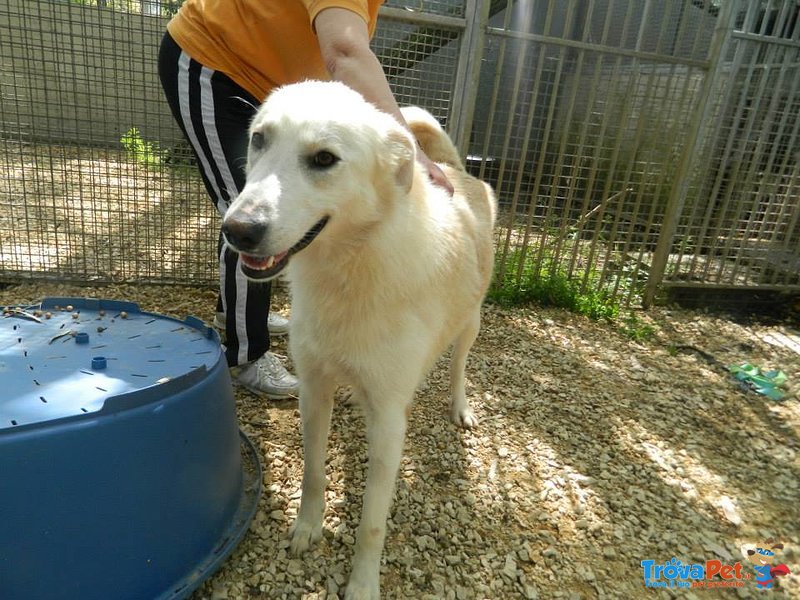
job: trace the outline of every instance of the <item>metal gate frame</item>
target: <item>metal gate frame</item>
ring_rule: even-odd
[[[800,291],[800,176],[800,95],[798,91],[800,80],[800,28],[797,3],[790,0],[751,2],[728,0],[722,4],[708,61],[708,72],[693,115],[692,138],[687,144],[679,166],[680,182],[672,191],[669,208],[654,255],[643,303],[646,308],[653,303],[660,286],[790,290]],[[716,241],[727,227],[721,215],[716,224],[710,223],[715,202],[721,203],[718,214],[732,210],[756,212],[764,196],[771,193],[755,160],[767,154],[767,171],[778,170],[780,177],[786,180],[782,204],[778,207],[775,222],[750,218],[744,227],[736,248],[730,248],[732,236],[719,248]],[[705,216],[697,237],[709,247],[702,254],[717,254],[732,265],[710,266],[711,262],[694,252],[675,251],[681,236],[691,230],[691,223],[679,224],[693,216],[685,208],[690,185],[695,184],[700,176],[712,180],[706,184],[709,193],[702,208]],[[760,70],[777,72],[777,89],[768,89],[764,76],[754,98],[748,85],[736,96],[735,81],[742,71],[749,82]],[[750,136],[755,147],[749,154],[740,149],[738,158],[750,157],[749,163],[735,169],[736,180],[725,182],[724,163],[737,153],[731,147],[743,145],[742,134]],[[730,129],[727,138],[715,139],[730,113],[747,124],[744,132]],[[736,183],[755,185],[756,191],[749,203],[747,197],[734,198]],[[777,100],[787,79],[791,84],[787,95],[789,106],[778,111]],[[786,144],[783,157],[779,158],[770,136],[781,135]],[[762,247],[746,256],[748,243]],[[714,145],[724,148],[721,156],[714,156]],[[764,127],[760,129],[755,123],[763,117]],[[770,227],[784,229],[779,236]],[[759,48],[748,58],[753,44]],[[723,185],[728,190],[719,197]],[[724,95],[725,101],[714,101]]]
[[[505,22],[484,28],[486,38],[500,39],[499,68],[481,79],[494,79],[489,115],[483,129],[484,151],[472,149],[480,161],[478,176],[491,176],[493,160],[502,210],[497,235],[498,259],[496,285],[532,286],[536,280],[561,277],[582,290],[594,289],[618,304],[650,306],[665,287],[692,285],[697,288],[714,287],[800,290],[800,230],[798,226],[800,175],[797,132],[799,100],[797,93],[800,28],[795,0],[669,2],[612,0],[574,0],[564,3],[507,1]],[[738,153],[743,163],[732,175],[721,173],[718,145],[726,147],[743,132],[732,129],[719,95],[731,93],[738,70],[750,73],[763,68],[781,74],[768,81],[765,75],[746,119],[746,131],[755,150]],[[652,118],[675,121],[664,136],[671,138],[661,155],[651,159],[649,181],[636,180],[648,136],[659,135]],[[692,221],[693,212],[704,211],[706,238],[723,231],[733,209],[743,214],[737,237],[730,234],[722,245],[713,239],[690,243],[698,228]],[[687,54],[659,46],[661,37],[670,31],[695,51]],[[503,77],[505,46],[518,41],[516,71]],[[761,44],[773,63],[757,64],[746,54],[745,42]],[[713,171],[728,184],[723,207],[706,180]],[[601,109],[598,114],[578,108],[582,100],[576,72],[590,83],[584,94]],[[629,96],[643,86],[648,90],[662,86],[667,94],[683,93],[670,104],[649,91],[638,100]],[[606,15],[599,40],[592,37],[585,13]],[[525,11],[539,31],[528,23],[515,29],[511,10]],[[498,156],[487,158],[490,138],[500,130],[502,143]],[[784,85],[782,105],[770,98],[771,84],[793,82],[794,86]],[[779,173],[760,181],[756,157]],[[785,149],[778,159],[769,149],[771,137],[779,136]],[[514,90],[506,105],[496,100],[504,83]],[[683,10],[707,15],[706,24],[688,20]],[[662,102],[648,122],[641,105]],[[732,193],[742,181],[752,188],[748,195]],[[652,48],[653,19],[664,19],[655,28],[659,42]],[[604,139],[590,140],[587,132],[596,126]],[[613,84],[621,84],[628,95],[613,96]],[[597,85],[610,72],[611,82],[598,92]],[[613,175],[602,184],[603,161]],[[588,174],[588,183],[575,185],[582,171]],[[626,126],[636,133],[625,138],[619,131]],[[659,83],[658,69],[664,70],[668,84]],[[745,89],[737,100],[743,104],[752,90]],[[577,145],[570,137],[569,126],[576,128]],[[726,128],[728,138],[718,139],[720,127]],[[573,180],[557,189],[557,179]],[[643,183],[658,190],[642,191]],[[535,58],[524,64],[526,54]]]

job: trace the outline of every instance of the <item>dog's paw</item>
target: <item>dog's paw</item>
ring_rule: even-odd
[[[354,580],[352,576],[347,585],[345,592],[345,600],[380,600],[380,591],[378,582],[362,582]]]
[[[291,538],[290,548],[292,555],[299,556],[305,552],[322,537],[322,528],[320,524],[316,526],[303,522],[297,519],[290,530]]]
[[[460,410],[452,410],[450,416],[453,423],[458,426],[467,429],[471,429],[478,425],[478,420],[471,408],[468,407]]]

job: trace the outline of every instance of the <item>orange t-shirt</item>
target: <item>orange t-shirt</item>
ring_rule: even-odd
[[[224,73],[261,101],[273,87],[308,79],[328,79],[329,75],[321,56],[318,42],[312,26],[314,18],[325,8],[337,7],[349,9],[362,17],[367,24],[370,37],[375,33],[378,9],[384,0],[186,0],[168,25],[169,34],[187,54],[208,68]]]

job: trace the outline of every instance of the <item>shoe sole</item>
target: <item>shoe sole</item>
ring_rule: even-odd
[[[274,331],[270,330],[269,333],[270,338],[284,337],[288,335],[288,330],[280,331]],[[220,326],[217,322],[212,322],[212,327],[216,329],[219,333],[221,335],[225,333],[225,326]]]
[[[264,396],[268,399],[273,400],[282,400],[291,398],[294,399],[298,398],[297,394],[287,392],[283,394],[273,393],[268,392],[241,382],[233,378],[234,385],[241,387],[259,396]]]

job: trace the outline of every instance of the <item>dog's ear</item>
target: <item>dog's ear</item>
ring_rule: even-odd
[[[414,172],[416,147],[410,133],[400,128],[393,128],[387,135],[387,144],[392,161],[391,167],[394,174],[396,184],[407,192],[411,189]]]

